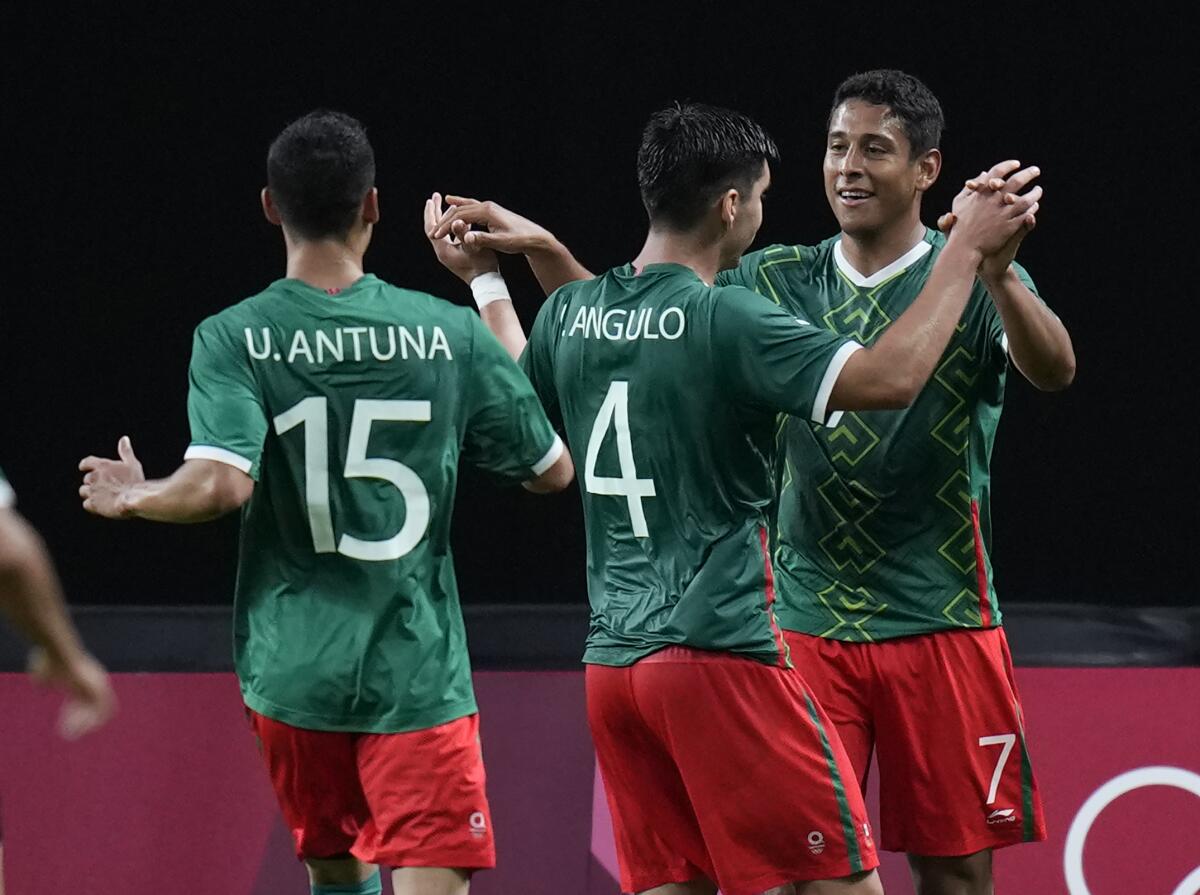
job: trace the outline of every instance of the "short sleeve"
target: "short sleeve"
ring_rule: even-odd
[[[478,318],[471,315],[473,330],[471,368],[466,397],[469,404],[463,456],[470,463],[504,480],[522,482],[542,474],[556,462],[566,448],[551,425],[527,377]]]
[[[200,325],[195,332],[189,374],[188,412],[191,431],[191,441],[184,459],[208,459],[230,464],[257,479],[262,449],[268,429],[268,422],[247,355],[221,328],[210,320]]]
[[[738,287],[716,290],[713,323],[714,351],[718,374],[735,399],[774,412],[783,412],[826,425],[834,425],[841,414],[829,415],[828,404],[835,383],[849,357],[863,346],[839,335],[790,315],[762,296]]]

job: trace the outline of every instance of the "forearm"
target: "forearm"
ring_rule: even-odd
[[[978,251],[949,242],[940,254],[923,289],[911,306],[887,329],[874,345],[853,355],[835,384],[830,400],[830,409],[842,410],[902,408],[910,405],[924,387],[945,350],[962,315],[971,291],[980,257]]]
[[[524,350],[527,339],[520,321],[511,300],[497,300],[489,303],[479,310],[483,322],[505,349],[513,360],[518,360]]]
[[[233,493],[225,485],[221,476],[209,474],[207,470],[193,468],[192,464],[187,463],[166,479],[150,480],[131,486],[122,493],[120,500],[121,515],[130,518],[134,517],[155,521],[186,524],[205,522],[219,517],[239,507],[246,498]]]
[[[569,282],[594,278],[594,275],[575,259],[568,249],[548,232],[544,238],[525,250],[527,260],[544,293],[548,296],[556,289]]]
[[[65,664],[84,651],[66,609],[59,582],[44,544],[32,527],[14,512],[6,512],[0,526],[3,544],[0,548],[0,611],[31,641],[44,649],[52,660]]]
[[[1075,357],[1069,333],[1055,314],[1029,290],[1010,266],[999,279],[984,281],[1000,315],[1008,342],[1009,353],[1017,367],[1034,386],[1045,391],[1063,390],[1072,383],[1075,372]]]

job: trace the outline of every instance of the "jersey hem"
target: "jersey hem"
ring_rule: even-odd
[[[736,658],[749,659],[773,667],[781,667],[779,652],[773,649],[754,651],[739,651],[709,647],[703,647],[681,642],[664,642],[635,651],[624,647],[588,647],[582,659],[583,663],[615,667],[625,667],[635,664],[645,658],[672,647],[679,647]],[[701,661],[680,656],[678,662]]]
[[[897,640],[905,638],[960,631],[982,631],[1002,628],[1002,620],[998,612],[990,625],[948,625],[941,627],[932,627],[886,635],[877,635],[871,640],[864,640],[859,637],[840,637],[826,633],[809,630],[781,619],[780,624],[784,631],[797,634],[845,643],[856,643],[867,644]]]
[[[477,713],[478,709],[474,697],[444,706],[435,712],[431,711],[419,714],[392,712],[386,714],[360,717],[341,717],[334,719],[278,705],[243,687],[242,694],[244,704],[256,713],[291,726],[309,730],[380,734],[403,733],[432,728]]]

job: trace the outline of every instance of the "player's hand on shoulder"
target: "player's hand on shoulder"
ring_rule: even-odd
[[[75,739],[100,727],[108,721],[116,711],[117,701],[106,670],[94,657],[82,651],[68,657],[52,658],[45,649],[35,648],[30,655],[29,670],[37,682],[64,690],[68,696],[59,717],[59,732],[66,739]]]
[[[482,201],[471,198],[449,195],[444,199],[449,207],[441,213],[434,236],[457,235],[468,247],[484,247],[508,254],[521,254],[533,252],[552,244],[555,238],[543,227],[493,201]]]
[[[123,497],[130,488],[145,481],[142,465],[134,453],[129,436],[122,436],[117,447],[119,459],[110,459],[93,456],[86,457],[79,463],[79,468],[84,474],[83,483],[79,490],[84,510],[108,518],[124,518],[130,515],[130,510],[123,501]]]
[[[424,230],[440,263],[465,282],[469,283],[483,273],[498,271],[499,267],[497,255],[491,249],[472,242],[464,242],[463,238],[469,228],[469,224],[462,222],[455,228],[454,224],[439,229],[439,224],[445,213],[441,195],[435,192],[425,201],[424,218]]]
[[[1010,248],[1014,253],[1022,235],[1035,225],[1043,188],[1037,186],[1027,189],[1040,172],[1036,166],[1021,168],[1019,161],[1009,160],[998,164],[969,181],[955,199],[950,214],[939,219],[939,227],[950,232],[951,238],[978,250],[987,260],[996,255],[994,263],[998,262]]]

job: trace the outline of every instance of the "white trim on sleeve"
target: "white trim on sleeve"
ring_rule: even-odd
[[[190,445],[184,453],[184,460],[199,459],[216,461],[235,467],[248,475],[253,465],[252,461],[232,451],[218,447],[206,445]]]
[[[1002,350],[1004,354],[1008,354],[1010,349],[1010,345],[1008,337],[1006,333],[1002,332],[1001,345]]]
[[[853,354],[864,347],[855,341],[847,341],[836,351],[827,368],[818,388],[813,406],[812,421],[818,424],[829,426],[835,425],[840,418],[841,413],[835,413],[833,417],[828,417],[827,405],[835,384],[843,368]]]
[[[4,509],[9,508],[15,505],[16,499],[15,493],[7,481],[0,477],[0,509]]]
[[[565,451],[565,445],[560,437],[556,434],[553,444],[544,456],[536,463],[531,468],[535,476],[539,476],[552,467],[559,459]]]

